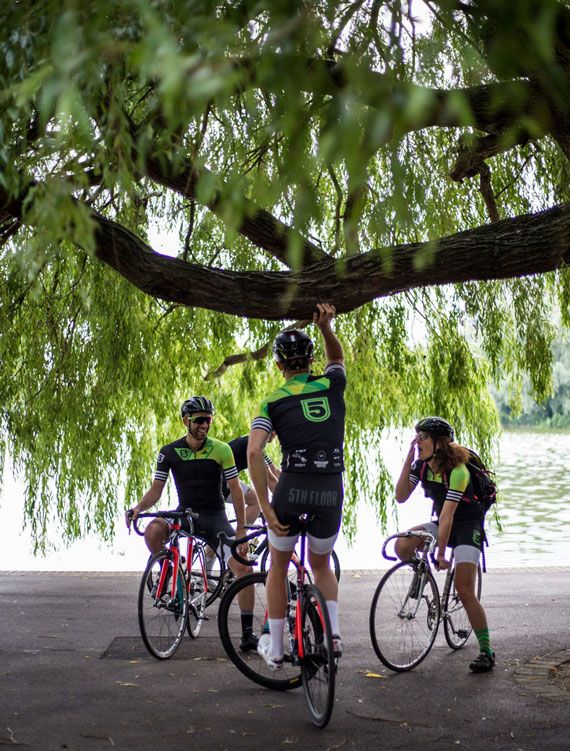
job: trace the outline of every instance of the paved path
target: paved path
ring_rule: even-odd
[[[484,577],[484,597],[499,662],[493,674],[471,675],[466,665],[477,651],[475,640],[458,652],[449,651],[440,633],[432,653],[416,670],[406,674],[392,674],[379,663],[371,647],[368,631],[368,610],[379,572],[344,572],[341,582],[342,623],[345,652],[339,669],[335,710],[328,728],[319,732],[308,721],[300,691],[278,693],[264,690],[249,682],[227,661],[217,635],[215,609],[197,641],[186,638],[175,657],[162,663],[147,655],[139,638],[136,603],[140,574],[0,572],[0,748],[55,750],[156,749],[258,750],[287,749],[337,751],[411,749],[434,750],[568,751],[570,747],[570,569],[494,570]]]

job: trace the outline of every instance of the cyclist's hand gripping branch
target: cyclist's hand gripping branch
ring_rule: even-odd
[[[264,430],[257,428],[253,428],[250,434],[248,444],[248,470],[256,492],[262,512],[265,518],[267,525],[272,532],[279,536],[283,536],[287,535],[289,527],[280,523],[269,501],[267,473],[264,461],[264,457],[263,450],[269,438],[269,434]]]
[[[130,509],[125,512],[125,520],[127,528],[130,529],[131,523],[133,521],[137,518],[140,513],[146,511],[157,503],[161,496],[166,483],[154,480],[151,487],[136,506]]]
[[[344,356],[342,347],[331,326],[331,322],[335,315],[335,307],[329,303],[317,303],[317,310],[313,315],[313,320],[315,324],[319,329],[323,338],[327,365],[335,363],[344,364]]]

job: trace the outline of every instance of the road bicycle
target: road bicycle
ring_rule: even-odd
[[[176,651],[181,642],[186,630],[191,638],[196,638],[199,634],[207,605],[213,601],[215,593],[211,593],[207,574],[206,555],[207,542],[193,533],[193,520],[199,516],[190,510],[182,511],[159,511],[139,514],[132,524],[137,534],[144,535],[138,520],[154,518],[164,518],[170,525],[170,532],[163,549],[150,557],[141,580],[138,597],[138,616],[141,635],[145,646],[154,657],[162,660],[170,658]],[[182,520],[188,520],[189,533],[182,529]],[[185,556],[181,551],[181,543],[186,540]]]
[[[329,722],[334,702],[336,666],[329,615],[322,593],[308,578],[305,563],[307,525],[310,520],[303,514],[301,520],[299,561],[293,570],[293,582],[289,576],[287,586],[287,603],[284,634],[284,665],[280,671],[271,671],[261,656],[254,650],[242,651],[240,644],[242,636],[241,619],[238,598],[245,588],[254,587],[253,628],[257,636],[269,632],[266,599],[266,573],[260,571],[237,579],[226,591],[221,600],[218,613],[218,623],[221,640],[228,656],[237,668],[248,678],[264,687],[279,690],[287,690],[302,686],[305,700],[312,721],[319,728],[325,727]],[[232,553],[244,565],[253,565],[255,561],[241,558],[236,551],[237,546],[253,539],[257,533],[253,533],[233,542]]]
[[[386,552],[387,545],[392,539],[414,537],[423,539],[423,544],[410,561],[398,563],[383,576],[376,589],[371,603],[369,624],[372,643],[377,656],[386,667],[397,672],[408,671],[420,664],[430,651],[442,620],[446,642],[453,649],[461,649],[473,631],[466,612],[455,587],[455,571],[453,560],[446,574],[443,592],[440,599],[438,586],[432,570],[433,554],[437,541],[434,535],[424,530],[414,530],[393,535],[384,542],[382,553],[387,560],[398,560]],[[482,579],[481,566],[477,565],[476,584],[477,599],[481,597]]]

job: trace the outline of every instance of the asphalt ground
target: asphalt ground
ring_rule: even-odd
[[[467,664],[479,652],[473,636],[461,651],[449,650],[441,632],[429,657],[412,672],[396,675],[383,667],[372,649],[368,628],[369,606],[381,572],[344,571],[340,584],[341,621],[345,651],[339,666],[335,707],[330,724],[321,731],[308,720],[301,690],[274,693],[250,682],[227,660],[217,632],[216,605],[208,610],[210,616],[197,640],[185,638],[175,657],[163,662],[150,657],[141,642],[137,617],[137,594],[141,573],[0,572],[0,747],[45,750],[155,749],[262,750],[273,749],[340,750],[383,749],[551,751],[570,750],[570,568],[489,571],[484,577],[483,596],[498,660],[492,674],[471,675]]]

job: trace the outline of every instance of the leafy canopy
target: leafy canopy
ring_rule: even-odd
[[[41,545],[48,518],[60,518],[70,539],[92,530],[111,537],[119,497],[131,506],[149,482],[157,447],[179,436],[178,405],[192,393],[207,393],[217,404],[215,435],[226,440],[247,431],[257,401],[279,381],[264,348],[287,319],[309,319],[317,299],[328,299],[347,313],[336,320],[351,379],[347,397],[347,533],[354,532],[356,499],[363,496],[383,514],[392,488],[378,449],[381,430],[409,426],[424,414],[442,414],[455,423],[460,439],[488,454],[499,422],[487,386],[504,378],[515,395],[528,374],[533,396],[544,399],[552,389],[552,307],[560,307],[564,326],[569,323],[568,140],[570,29],[567,2],[476,0],[471,2],[266,0],[236,2],[118,0],[87,3],[46,1],[5,3],[0,8],[0,424],[0,456],[9,455],[27,484],[27,515]],[[242,364],[219,367],[236,352],[244,355]]]

